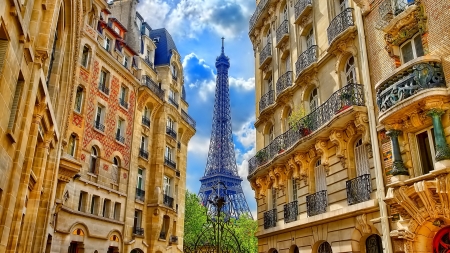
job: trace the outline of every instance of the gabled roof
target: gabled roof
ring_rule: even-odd
[[[161,28],[159,29],[151,30],[150,33],[150,37],[153,41],[154,39],[157,49],[156,47],[155,56],[155,60],[154,64],[157,65],[169,65],[170,63],[170,58],[172,54],[172,50],[178,51],[174,42],[171,35],[169,33],[165,28]],[[155,41],[156,38],[159,41]]]

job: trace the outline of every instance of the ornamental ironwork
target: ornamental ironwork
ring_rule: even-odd
[[[398,15],[406,9],[406,8],[415,3],[415,0],[394,0],[394,15]]]
[[[179,104],[176,102],[174,98],[169,97],[168,100],[170,103],[170,104],[174,105],[177,109],[179,108]]]
[[[192,127],[195,129],[196,127],[196,121],[190,116],[189,116],[187,112],[182,109],[181,108],[181,113],[182,119]]]
[[[139,156],[145,159],[148,159],[149,155],[148,151],[144,149],[140,148],[139,152]]]
[[[272,45],[271,43],[267,43],[267,44],[262,50],[260,53],[260,65],[262,65],[266,59],[267,59],[272,56]]]
[[[277,217],[277,209],[273,209],[264,213],[264,229],[267,229],[272,227],[276,227]]]
[[[105,130],[105,126],[103,124],[102,125],[100,121],[94,121],[94,127],[98,130],[104,132]]]
[[[173,208],[173,206],[174,198],[169,196],[170,195],[163,194],[163,204],[168,207]]]
[[[261,0],[258,4],[254,13],[250,19],[249,22],[249,31],[251,31],[259,18],[261,14],[268,4],[267,3],[271,0]]]
[[[139,188],[136,188],[136,194],[135,198],[138,200],[139,200],[143,202],[145,199],[145,191]]]
[[[353,8],[347,8],[339,14],[331,21],[329,26],[327,29],[328,41],[330,45],[336,38],[339,35],[351,26],[354,26],[352,11],[353,11]]]
[[[299,76],[301,72],[302,72],[308,67],[312,64],[317,61],[317,45],[313,45],[306,50],[299,56],[295,65],[296,65],[296,73],[297,77]]]
[[[351,205],[359,203],[366,201],[370,199],[370,193],[372,192],[371,183],[371,175],[369,174],[364,174],[353,179],[346,181],[347,201],[348,205]]]
[[[170,159],[169,158],[165,158],[165,162],[164,160],[165,165],[166,165],[175,170],[176,168],[176,163]]]
[[[121,133],[117,133],[116,136],[116,140],[121,143],[125,143],[125,138],[124,137],[119,134]]]
[[[109,88],[105,86],[107,85],[104,84],[99,84],[98,89],[102,92],[107,95],[109,95]]]
[[[119,103],[123,108],[128,109],[128,102],[124,101],[126,100],[122,98],[119,98]]]
[[[166,126],[166,134],[170,136],[175,139],[177,139],[177,134],[173,128],[168,126]]]
[[[142,124],[148,127],[150,127],[150,119],[145,116],[143,116],[142,119]]]
[[[274,94],[274,90],[271,90],[262,96],[260,101],[259,102],[259,109],[260,113],[265,109],[271,105],[274,104],[275,98]]]
[[[276,33],[276,37],[277,43],[278,44],[285,35],[289,35],[289,22],[288,20],[284,20],[277,29]]]
[[[135,226],[133,228],[133,234],[138,235],[142,235],[140,236],[144,235],[144,228],[139,227]]]
[[[312,133],[333,119],[336,115],[352,106],[364,106],[364,99],[363,86],[360,84],[348,84],[331,95],[327,101],[309,114],[299,120],[298,124],[300,127],[296,129],[291,128],[284,133],[278,136],[267,146],[256,153],[256,155],[249,160],[248,165],[249,175],[253,173],[259,166],[263,165],[279,154],[281,150],[288,150],[296,144],[306,136]]]
[[[398,103],[409,98],[410,97],[419,92],[426,89],[437,88],[441,87],[445,88],[446,84],[441,64],[440,62],[430,61],[415,64],[397,73],[380,85],[377,89],[377,103],[379,111],[383,112],[394,106]]]
[[[366,247],[366,253],[381,253],[383,252],[382,241],[381,243],[381,238],[380,236],[376,234],[373,234],[367,238],[365,243]]]
[[[312,6],[312,0],[298,0],[295,5],[294,7],[295,9],[295,13],[296,19],[301,15],[306,8],[308,6]]]
[[[150,68],[154,69],[154,64],[151,60],[149,55],[146,55],[144,59],[144,61]]]
[[[317,215],[326,212],[326,207],[327,209],[328,203],[327,190],[324,190],[308,195],[306,197],[307,210],[307,214],[309,217]]]
[[[332,253],[332,249],[330,244],[329,243],[325,241],[326,242],[321,243],[318,249],[318,253]]]
[[[147,87],[156,95],[162,100],[164,100],[164,90],[161,89],[159,85],[158,85],[148,76],[144,75],[142,78],[142,84]]]
[[[284,205],[284,222],[287,223],[292,222],[297,220],[298,210],[298,201],[296,200]]]
[[[292,77],[292,71],[288,71],[282,75],[277,81],[276,86],[276,95],[278,98],[279,94],[280,94],[289,87],[291,87],[293,82]]]

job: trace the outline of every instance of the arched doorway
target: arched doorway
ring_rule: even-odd
[[[136,248],[134,249],[129,253],[142,253],[144,252],[140,249]]]
[[[433,252],[436,253],[446,253],[450,247],[450,227],[446,227],[438,231],[434,237],[433,242]]]
[[[381,237],[375,234],[374,234],[372,235],[371,235],[367,238],[365,243],[366,249],[366,253],[382,253],[383,251],[381,239]]]
[[[330,244],[329,243],[325,241],[326,242],[321,243],[318,249],[318,253],[332,253],[332,249]]]
[[[297,245],[292,245],[290,248],[289,252],[292,253],[299,253],[299,249],[298,249]]]

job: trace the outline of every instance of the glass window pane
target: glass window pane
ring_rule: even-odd
[[[416,57],[420,57],[424,55],[423,45],[422,44],[421,36],[420,34],[418,35],[414,38],[415,49],[416,53]]]
[[[414,59],[414,57],[412,48],[411,41],[408,41],[401,49],[403,61],[403,63],[405,63],[413,59]]]
[[[430,144],[429,136],[427,131],[426,131],[417,135],[417,143],[419,151],[419,156],[421,164],[423,174],[427,174],[428,173],[434,169],[433,162],[432,154]]]

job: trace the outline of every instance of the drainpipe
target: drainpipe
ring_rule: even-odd
[[[383,179],[384,177],[382,169],[380,150],[377,136],[376,123],[377,122],[374,111],[373,98],[367,54],[366,41],[364,27],[361,10],[359,7],[355,7],[355,12],[357,29],[361,55],[362,65],[362,76],[365,87],[369,121],[369,128],[371,140],[374,162],[376,179],[377,193],[381,217],[380,218],[385,249],[384,250],[385,253],[392,253],[392,244],[390,236],[390,226],[388,218],[387,206],[383,199],[385,195],[385,191]]]

